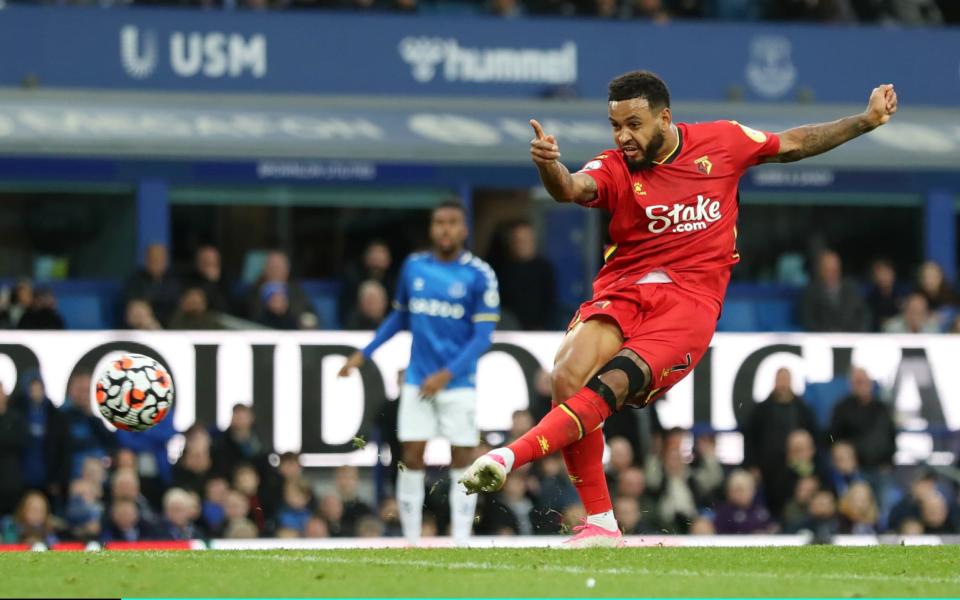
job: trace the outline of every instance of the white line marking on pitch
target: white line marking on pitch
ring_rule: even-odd
[[[542,564],[535,567],[513,569],[528,571],[549,571],[569,574],[604,575],[643,575],[701,577],[737,577],[819,579],[844,581],[848,580],[932,583],[960,583],[960,577],[940,577],[909,575],[901,575],[824,573],[787,573],[724,571],[699,571],[684,569],[659,570],[644,568],[591,568],[572,566]],[[332,564],[348,564],[376,566],[428,567],[455,570],[504,570],[504,565],[488,562],[437,562],[422,560],[380,559],[360,558],[354,559],[336,556],[311,555],[305,556],[278,554],[262,554],[243,558],[312,562]]]

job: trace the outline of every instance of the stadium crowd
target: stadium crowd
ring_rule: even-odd
[[[359,469],[349,466],[306,474],[296,453],[275,454],[258,435],[253,410],[242,403],[234,407],[229,427],[223,431],[198,423],[183,432],[182,453],[171,463],[167,445],[176,434],[170,418],[147,432],[109,431],[89,407],[90,374],[77,372],[69,382],[67,399],[57,409],[38,373],[24,375],[13,395],[0,390],[0,543],[50,544],[65,540],[91,542],[204,539],[209,538],[400,536],[398,514],[389,473],[380,498],[361,484]],[[893,468],[895,427],[889,406],[877,399],[873,383],[862,369],[853,370],[850,394],[836,403],[828,430],[819,430],[810,408],[791,391],[790,371],[781,369],[768,399],[755,407],[743,424],[744,461],[734,469],[721,463],[716,453],[716,433],[705,428],[663,430],[656,421],[656,411],[620,412],[604,426],[610,450],[606,468],[617,518],[626,533],[746,534],[809,531],[820,541],[838,533],[960,534],[960,498],[956,484],[924,466]],[[559,456],[552,456],[514,472],[501,492],[480,498],[474,530],[479,535],[562,534],[585,516]],[[424,535],[444,534],[447,524],[445,470],[428,473]],[[538,415],[518,410],[506,438],[508,442],[529,429]],[[394,445],[395,422],[387,409],[378,421],[384,443]],[[491,449],[482,443],[477,452]]]
[[[263,10],[306,9],[347,10],[365,12],[388,11],[404,13],[441,12],[460,14],[487,14],[507,18],[527,16],[576,16],[609,19],[636,19],[664,23],[674,19],[714,19],[752,21],[759,20],[897,24],[912,25],[935,25],[960,22],[960,10],[954,0],[398,0],[46,0],[23,0],[27,3],[110,6],[137,5]]]

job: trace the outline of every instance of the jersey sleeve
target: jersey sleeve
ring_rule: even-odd
[[[583,206],[593,208],[600,208],[611,211],[616,192],[616,162],[615,155],[608,151],[601,154],[588,161],[577,173],[587,175],[593,178],[597,187],[597,196],[592,200],[578,203]]]
[[[408,257],[403,264],[396,284],[396,288],[392,304],[392,308],[397,311],[402,311],[406,312],[408,310],[409,294],[409,286],[408,282],[410,269],[410,258]]]
[[[498,322],[500,318],[500,312],[498,282],[494,270],[484,263],[479,268],[471,292],[471,319],[474,323],[485,322]]]
[[[729,121],[729,133],[728,137],[729,149],[735,162],[741,170],[745,170],[760,163],[763,159],[778,154],[780,147],[780,141],[778,136],[773,133],[753,129],[736,121]]]

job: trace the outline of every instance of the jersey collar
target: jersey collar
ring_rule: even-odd
[[[671,124],[671,127],[675,128],[677,133],[677,142],[675,147],[665,159],[661,161],[653,161],[653,165],[660,165],[672,163],[680,153],[683,145],[683,138],[681,130],[675,124]]]

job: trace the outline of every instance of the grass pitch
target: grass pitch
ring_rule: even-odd
[[[13,553],[0,556],[0,597],[204,597],[227,596],[252,597],[381,597],[404,596],[441,597],[561,597],[710,596],[847,597],[874,596],[897,597],[960,597],[960,546],[914,547],[887,546],[850,548],[817,546],[792,548],[644,548],[577,550],[535,549],[398,549],[381,550]]]

